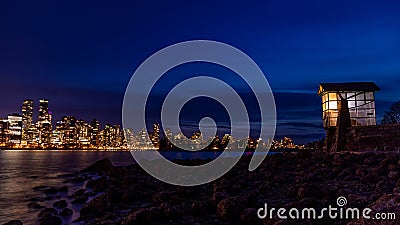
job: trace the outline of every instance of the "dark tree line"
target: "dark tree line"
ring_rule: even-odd
[[[381,124],[400,124],[400,101],[396,101],[398,102],[393,103],[390,108],[388,112],[387,110],[384,114],[381,122],[383,123]]]

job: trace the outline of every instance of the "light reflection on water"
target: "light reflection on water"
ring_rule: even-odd
[[[68,192],[63,198],[74,193],[80,187],[62,182],[66,179],[58,177],[61,175],[77,172],[90,165],[100,159],[109,158],[113,164],[119,166],[132,164],[134,161],[130,153],[118,151],[114,152],[98,151],[48,151],[0,151],[0,224],[16,219],[22,220],[23,224],[37,224],[37,216],[40,210],[27,208],[31,198],[42,198],[46,196],[41,192],[32,190],[34,187],[42,185],[56,187],[69,186]],[[195,158],[204,159],[214,159],[221,153],[215,152],[162,152],[167,159],[191,159]],[[47,206],[60,199],[55,199],[47,202],[38,202],[42,205]],[[79,215],[75,212],[73,217],[64,223],[69,223]],[[69,205],[68,207],[75,211],[78,207]]]
[[[129,152],[96,152],[78,151],[74,152],[60,151],[35,151],[31,152],[25,151],[0,151],[0,225],[14,219],[19,219],[26,224],[35,224],[37,221],[37,215],[40,210],[31,209],[27,206],[32,198],[42,198],[45,196],[40,192],[35,192],[33,188],[40,185],[59,187],[69,185],[62,183],[65,180],[57,176],[61,175],[76,172],[84,168],[98,160],[107,157],[116,165],[128,165],[134,162]],[[73,193],[73,187],[70,187],[68,195]],[[39,202],[39,204],[46,205],[44,204]]]

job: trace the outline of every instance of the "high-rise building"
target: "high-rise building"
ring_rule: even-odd
[[[114,140],[113,147],[121,147],[124,143],[125,145],[124,141],[125,143],[125,138],[123,132],[121,132],[121,128],[120,125],[114,125],[114,134],[115,138]]]
[[[228,145],[228,144],[231,139],[231,135],[230,134],[226,134],[222,137],[221,144],[220,142],[221,147],[225,149]]]
[[[40,139],[39,130],[37,126],[33,125],[29,127],[28,132],[28,138],[27,142],[28,146],[33,147],[33,148],[38,147],[39,143],[40,143]]]
[[[71,116],[64,116],[61,120],[57,122],[56,130],[60,132],[60,138],[63,146],[67,148],[72,148],[77,147],[78,142],[76,125],[76,121],[75,117]]]
[[[100,123],[97,119],[93,119],[90,125],[91,127],[91,136],[90,141],[92,146],[94,147],[98,147],[100,144],[101,135],[100,134]]]
[[[125,128],[127,129],[124,129],[124,135],[126,142],[127,146],[131,149],[133,149],[135,147],[137,140],[134,132],[133,129],[129,128]]]
[[[212,140],[209,146],[209,148],[213,149],[214,150],[218,150],[219,148],[220,140],[219,135],[216,134]]]
[[[85,121],[80,119],[81,120],[77,120],[76,125],[76,130],[78,142],[79,146],[87,149],[90,144],[90,130],[89,126]]]
[[[103,146],[108,147],[118,147],[120,144],[121,139],[120,136],[120,127],[121,126],[117,125],[106,124],[104,130],[103,128],[102,142]]]
[[[173,138],[173,134],[171,130],[172,129],[166,128],[164,132],[164,146],[163,146],[166,150],[174,148],[173,147],[173,143],[172,145],[171,140],[173,140],[174,136]]]
[[[32,100],[27,99],[23,101],[22,108],[22,143],[23,145],[27,145],[28,141],[30,140],[29,135],[29,129],[31,128],[33,121],[33,100]]]
[[[191,142],[190,144],[192,149],[201,149],[203,146],[203,136],[201,132],[199,131],[195,131],[197,132],[194,132],[190,138]]]
[[[8,122],[8,132],[9,138],[8,143],[12,145],[19,145],[21,144],[22,132],[22,115],[15,113],[7,116],[9,117],[7,118]]]
[[[52,147],[57,148],[59,148],[63,146],[62,140],[61,137],[61,131],[56,129],[52,131],[51,142]]]
[[[160,129],[160,125],[158,123],[154,123],[153,126],[153,130],[151,134],[150,135],[151,142],[153,143],[154,148],[159,149],[160,145],[159,135]]]
[[[42,99],[40,99],[39,104],[39,116],[37,124],[39,132],[39,141],[41,146],[44,147],[48,147],[51,141],[52,131],[52,127],[51,114],[49,110],[49,107],[48,100]]]
[[[107,146],[107,147],[111,146],[112,141],[113,137],[112,125],[108,124],[106,124],[104,128],[102,137],[103,143],[102,141],[103,146]]]
[[[9,120],[5,119],[0,118],[0,146],[5,146],[8,142],[8,121]]]
[[[153,145],[149,138],[148,133],[147,134],[146,129],[143,128],[142,130],[138,132],[137,137],[138,143],[137,141],[136,147],[138,147],[140,149],[150,149],[155,147]]]
[[[178,134],[174,136],[174,143],[178,146],[176,147],[181,146],[185,148],[188,148],[190,143],[189,142],[189,141],[185,135],[181,132],[178,133]]]
[[[173,138],[173,134],[171,130],[172,129],[166,128],[165,131],[165,137],[168,139],[172,139]]]
[[[48,100],[44,99],[40,99],[39,104],[39,121],[41,121],[50,120],[49,113],[49,105]]]

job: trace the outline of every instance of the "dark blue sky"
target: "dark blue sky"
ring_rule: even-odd
[[[0,118],[20,110],[22,100],[26,98],[37,100],[42,97],[48,99],[56,121],[68,113],[89,121],[96,116],[103,123],[120,123],[123,94],[130,77],[140,63],[160,49],[178,42],[196,39],[208,39],[224,42],[240,49],[253,58],[267,76],[276,98],[278,110],[278,136],[289,135],[300,143],[322,137],[323,133],[320,112],[320,100],[316,93],[319,82],[374,81],[383,89],[378,95],[378,113],[382,113],[390,103],[399,99],[400,67],[400,3],[396,1],[320,1],[261,1],[257,3],[249,1],[226,2],[218,1],[130,1],[126,3],[117,3],[113,1],[65,1],[61,3],[57,1],[8,1],[0,3],[0,70],[2,94],[0,98]]]

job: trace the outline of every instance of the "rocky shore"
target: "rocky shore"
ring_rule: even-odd
[[[318,209],[330,205],[336,205],[337,197],[342,196],[348,199],[347,207],[370,208],[375,212],[393,212],[400,218],[400,162],[398,153],[351,153],[347,152],[332,154],[304,150],[297,153],[281,153],[267,156],[262,165],[253,172],[248,172],[249,156],[243,157],[235,167],[221,178],[208,184],[194,187],[179,187],[161,182],[149,175],[137,165],[122,167],[116,167],[107,159],[99,161],[74,176],[66,178],[66,182],[83,182],[82,188],[66,198],[73,204],[77,204],[79,208],[79,217],[74,222],[78,224],[127,225],[138,224],[277,224],[381,224],[382,221],[367,220],[332,220],[327,218],[316,220],[280,220],[275,217],[262,220],[257,217],[257,210],[268,203],[268,207],[300,208],[311,207]],[[41,208],[38,218],[39,224],[65,224],[65,218],[71,217],[73,212],[62,199],[55,202],[52,207]],[[198,165],[207,161],[201,160],[176,162],[188,165]],[[41,191],[58,193],[64,191],[59,188],[48,188]],[[383,221],[386,224],[400,224],[400,219]],[[21,224],[15,220],[7,224]]]

